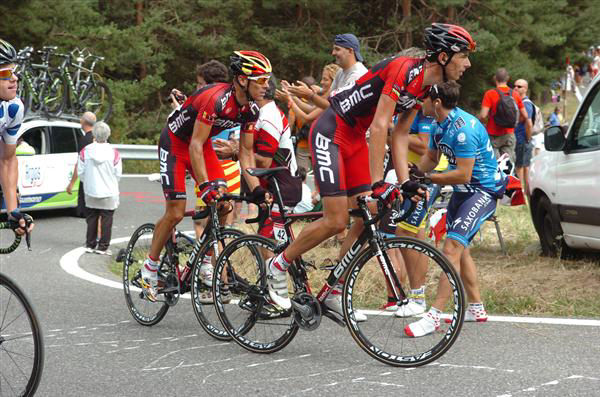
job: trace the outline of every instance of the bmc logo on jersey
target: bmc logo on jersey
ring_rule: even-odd
[[[190,118],[187,114],[187,109],[185,109],[179,113],[175,119],[169,121],[169,129],[174,133],[176,133],[178,129],[188,121],[190,120]]]
[[[423,64],[421,64],[416,67],[410,70],[408,74],[408,79],[407,84],[408,84],[422,72],[423,68]]]
[[[219,118],[215,120],[213,125],[220,128],[227,129],[233,128],[238,126],[242,124],[231,120]]]
[[[367,92],[371,88],[371,84],[367,84],[359,89],[357,89],[353,92],[347,98],[340,102],[341,109],[344,113],[351,109],[356,104],[372,96],[373,96],[373,92]]]

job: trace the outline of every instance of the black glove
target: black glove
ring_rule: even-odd
[[[8,219],[13,230],[20,228],[26,230],[28,226],[32,223],[33,223],[33,219],[30,215],[22,213],[21,213],[18,209],[13,211],[9,214]],[[19,223],[20,219],[24,219],[25,221],[25,227],[20,226]]]
[[[415,164],[409,162],[408,164],[409,172],[409,176],[410,180],[415,181],[422,184],[426,184],[427,185],[432,184],[431,178],[429,173],[421,171]]]
[[[217,199],[219,195],[218,188],[217,184],[211,181],[202,183],[199,187],[199,196],[207,206]]]
[[[425,197],[427,190],[426,186],[420,184],[419,182],[408,179],[401,186],[402,192],[411,196],[418,195],[422,197]],[[418,192],[420,188],[424,192],[422,193]]]
[[[400,197],[400,191],[398,187],[394,184],[388,183],[381,180],[372,185],[372,197],[378,199],[383,200],[384,204],[389,205],[393,202]]]
[[[255,203],[256,204],[261,204],[265,202],[266,200],[266,196],[268,193],[268,191],[262,187],[263,186],[257,185],[253,190],[251,194],[251,201]]]

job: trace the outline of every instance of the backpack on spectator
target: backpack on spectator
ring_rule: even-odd
[[[529,102],[533,105],[534,111],[532,117],[533,128],[532,129],[532,135],[535,135],[540,133],[544,131],[544,122],[543,115],[540,108],[536,105],[529,99],[525,99],[524,102]]]
[[[493,116],[495,124],[501,127],[508,128],[513,128],[517,125],[519,113],[518,109],[517,104],[512,94],[513,90],[511,88],[508,93],[504,93],[498,89],[495,90],[499,94],[500,98],[496,106],[495,112]]]

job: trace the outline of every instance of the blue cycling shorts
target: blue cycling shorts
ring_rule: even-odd
[[[453,192],[447,207],[447,220],[446,224],[447,230],[447,237],[457,241],[467,247],[472,240],[474,236],[479,230],[483,222],[494,214],[497,204],[497,200],[487,193],[482,191],[475,192]]]
[[[425,223],[430,206],[433,204],[439,194],[441,189],[439,185],[433,184],[428,186],[429,200],[426,207],[425,204],[425,200],[422,200],[417,203],[414,210],[408,219],[397,224],[398,227],[416,234],[421,229],[425,227]],[[402,210],[406,211],[410,209],[411,203],[408,199],[403,202]]]

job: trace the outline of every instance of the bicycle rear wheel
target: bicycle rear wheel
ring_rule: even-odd
[[[298,327],[290,311],[283,310],[271,302],[268,294],[265,269],[265,259],[273,256],[276,245],[273,241],[257,235],[249,235],[236,239],[228,245],[218,257],[214,273],[213,287],[214,299],[218,316],[224,328],[239,345],[250,351],[260,353],[273,353],[283,348],[290,343],[298,331]],[[294,294],[290,287],[290,296]],[[231,298],[223,299],[229,294]]]
[[[454,268],[443,254],[428,243],[412,238],[393,238],[385,240],[385,250],[389,257],[392,250],[399,249],[425,255],[428,263],[420,283],[425,289],[425,302],[430,305],[435,300],[439,281],[446,278],[451,288],[451,295],[446,297],[448,304],[440,309],[444,312],[439,329],[427,335],[416,338],[407,336],[404,330],[407,325],[420,319],[421,313],[411,317],[397,317],[395,310],[391,311],[387,308],[388,298],[387,278],[382,270],[375,252],[372,248],[365,250],[356,260],[350,271],[344,288],[343,307],[348,327],[353,337],[360,347],[377,360],[393,366],[406,367],[413,367],[427,364],[441,357],[455,342],[461,330],[466,305],[465,294],[461,280]],[[368,320],[360,323],[353,320],[350,314],[355,310],[359,310],[368,316]],[[407,280],[399,280],[406,294],[411,291]],[[390,272],[394,271],[394,267],[390,267]],[[424,312],[428,306],[423,305]]]
[[[113,101],[112,94],[108,86],[104,82],[96,81],[89,88],[89,90],[85,96],[80,101],[84,111],[90,111],[96,114],[99,121],[108,121],[112,113],[112,109]]]
[[[201,297],[207,298],[212,296],[212,279],[209,286],[200,278],[200,269],[202,264],[202,260],[213,247],[213,241],[208,241],[203,244],[194,261],[191,279],[191,292],[193,309],[198,321],[207,333],[217,339],[226,341],[231,340],[231,337],[223,327],[220,321],[212,298],[210,303],[203,303]],[[236,238],[243,236],[245,234],[237,229],[221,228],[219,232],[220,238],[219,248],[222,250],[229,243]],[[212,264],[215,264],[217,255],[212,253]]]
[[[148,223],[139,227],[133,234],[128,244],[123,264],[123,284],[125,297],[128,308],[135,320],[142,325],[147,326],[155,325],[163,319],[169,309],[169,305],[162,299],[156,302],[152,302],[147,299],[143,293],[140,285],[141,275],[140,271],[143,264],[149,253],[154,229],[154,224]],[[165,250],[161,254],[161,268],[164,267],[166,255]]]
[[[11,279],[0,273],[0,396],[30,396],[34,395],[40,381],[43,368],[44,357],[42,331],[33,309],[25,295]]]

